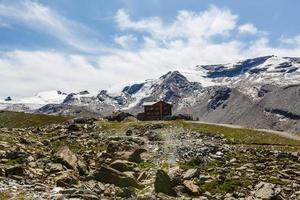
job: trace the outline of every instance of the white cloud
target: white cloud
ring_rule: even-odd
[[[221,9],[212,5],[208,10],[203,12],[197,13],[189,11],[184,10],[179,12],[177,16],[175,21],[170,24],[166,24],[158,17],[153,17],[135,21],[131,19],[129,15],[123,10],[119,10],[115,16],[115,20],[122,31],[123,30],[130,30],[149,33],[152,38],[163,41],[170,40],[178,38],[182,38],[187,39],[190,41],[196,41],[206,39],[212,36],[219,35],[227,35],[230,31],[234,29],[236,25],[237,16],[231,13],[230,9]]]
[[[300,55],[300,45],[296,45],[294,48],[280,47],[273,47],[270,45],[269,44],[269,39],[265,37],[262,37],[254,42],[251,46],[248,47],[247,51],[243,52],[245,55],[249,55],[253,57],[263,55],[274,55],[286,57],[299,57]]]
[[[121,36],[115,37],[114,39],[115,43],[116,43],[122,47],[125,48],[127,48],[131,46],[136,42],[137,42],[137,38],[131,35],[123,35]]]
[[[94,34],[92,30],[81,24],[74,21],[68,19],[58,13],[52,9],[41,4],[40,3],[28,0],[24,0],[8,1],[4,0],[4,1],[0,3],[0,20],[6,23],[20,23],[33,29],[43,32],[52,36],[58,39],[68,45],[81,51],[86,51],[93,52],[98,51],[98,48],[95,48],[96,41],[91,41],[91,37],[89,36]]]
[[[251,35],[267,35],[268,33],[264,31],[259,30],[256,26],[250,23],[245,24],[241,25],[238,28],[238,30],[240,34]]]
[[[103,83],[101,78],[105,78],[88,62],[86,58],[76,55],[66,55],[53,52],[49,52],[37,51],[33,52],[27,51],[12,51],[1,54],[0,61],[1,71],[0,75],[1,85],[0,95],[19,95],[24,96],[35,93],[39,91],[53,89],[59,89],[67,91],[80,90],[86,88],[96,88]]]
[[[44,51],[22,51],[18,50],[0,53],[1,81],[0,96],[15,95],[23,96],[30,95],[39,91],[57,89],[69,92],[83,90],[97,90],[128,82],[142,81],[149,78],[156,78],[166,72],[180,68],[192,67],[199,64],[207,64],[226,63],[252,57],[268,55],[291,56],[300,56],[300,44],[291,48],[271,47],[267,35],[253,25],[239,25],[237,16],[228,9],[211,6],[208,10],[199,13],[188,11],[180,11],[172,22],[166,23],[161,17],[155,17],[133,20],[124,10],[120,10],[116,13],[115,20],[120,29],[119,36],[114,38],[114,42],[120,46],[109,50],[96,57],[87,55],[72,55],[64,53]],[[29,15],[28,25],[35,26],[31,23],[36,21],[39,29],[47,26],[56,33],[62,33],[61,41],[72,44],[78,42],[70,29],[74,23],[80,27],[80,25],[65,18],[61,22],[57,21],[48,8],[40,4],[35,3],[35,12],[27,11],[22,14],[6,14],[0,5],[0,16],[10,16],[17,21],[23,20],[27,23],[26,15]],[[248,34],[256,34],[255,38],[249,41],[240,40],[241,31]],[[84,45],[79,44],[80,49],[90,43],[89,39]],[[285,41],[290,42],[298,41],[297,37]],[[20,19],[20,15],[24,15],[26,19]],[[218,36],[218,42],[213,39]],[[138,49],[132,47],[138,44]],[[43,17],[39,19],[41,12]],[[63,26],[67,23],[67,28]]]
[[[291,37],[287,37],[281,38],[281,42],[284,44],[295,46],[300,46],[300,35],[296,35],[298,36]]]
[[[249,24],[244,24],[238,27],[239,32],[242,34],[256,34],[258,33],[258,29],[252,24],[248,23]]]

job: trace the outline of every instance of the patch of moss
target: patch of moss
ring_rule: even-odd
[[[79,142],[75,141],[67,140],[68,139],[64,139],[60,140],[57,140],[51,143],[51,146],[54,151],[56,151],[63,146],[68,146],[72,152],[73,151],[75,153],[80,153],[84,151],[85,149]]]
[[[278,185],[287,185],[287,183],[277,178],[269,178],[268,182]]]
[[[184,170],[193,169],[193,168],[197,168],[200,166],[193,163],[189,163],[179,162],[177,163],[180,168]]]
[[[97,153],[101,152],[106,150],[106,146],[103,144],[97,144],[97,145],[92,147],[92,150]]]
[[[100,126],[103,131],[115,133],[123,133],[130,128],[145,128],[150,125],[155,124],[169,125],[169,122],[159,121],[134,121],[118,122],[104,121],[100,121],[96,123],[98,124],[96,125]]]
[[[199,183],[199,186],[204,190],[209,192],[213,194],[220,193],[222,194],[231,193],[235,191],[237,187],[243,186],[239,180],[226,180],[223,182],[215,180],[213,180],[213,181],[205,183]]]
[[[2,200],[6,200],[10,199],[10,195],[6,192],[0,192],[0,199]]]
[[[147,170],[155,167],[155,164],[151,162],[141,162],[143,163],[139,163],[137,167],[142,170]]]
[[[27,199],[25,193],[20,193],[16,195],[12,200],[29,200],[28,197]]]
[[[26,160],[26,158],[22,157],[14,159],[9,159],[6,163],[6,165],[12,165],[21,164],[25,162]]]
[[[13,196],[8,193],[10,192],[4,191],[2,192],[0,192],[0,200],[29,200],[26,196],[26,194],[22,192],[22,193],[17,194]]]

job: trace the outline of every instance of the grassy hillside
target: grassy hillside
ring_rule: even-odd
[[[0,111],[0,127],[15,128],[37,127],[43,126],[55,123],[61,123],[66,121],[70,118],[66,117],[58,116],[54,116],[35,114],[30,114],[26,113],[18,112]]]
[[[300,141],[295,141],[297,140],[290,139],[277,135],[266,132],[260,131],[244,128],[231,128],[217,125],[197,123],[181,122],[181,126],[185,128],[186,129],[190,129],[190,130],[202,132],[210,134],[211,133],[224,135],[225,138],[230,139],[233,143],[240,144],[264,145],[276,145],[283,146],[281,145],[295,146],[299,146],[300,148]]]
[[[292,148],[300,149],[300,141],[295,140],[286,138],[281,136],[265,132],[250,129],[242,128],[232,128],[216,125],[195,123],[182,121],[178,120],[179,121],[161,122],[120,122],[122,123],[116,122],[99,122],[99,124],[104,130],[116,132],[124,132],[129,128],[135,126],[140,126],[149,124],[153,124],[157,123],[164,124],[165,128],[175,129],[178,131],[183,130],[187,130],[205,133],[206,134],[218,134],[223,136],[228,139],[234,144],[252,145],[263,146],[277,146],[277,148],[283,147],[284,148]]]

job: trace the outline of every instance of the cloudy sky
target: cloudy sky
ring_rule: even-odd
[[[141,81],[150,78],[155,78],[171,70],[183,68],[189,68],[199,64],[209,64],[226,63],[248,58],[267,55],[290,56],[300,56],[300,33],[299,18],[300,0],[253,0],[249,1],[221,0],[101,0],[0,0],[0,97],[10,96],[17,97],[30,96],[40,91],[49,90],[61,90],[67,92],[86,90],[95,91],[106,88],[113,88],[124,83]]]

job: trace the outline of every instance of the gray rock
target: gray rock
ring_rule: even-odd
[[[64,170],[64,168],[62,164],[58,163],[51,163],[49,167],[49,173],[56,173]]]
[[[276,188],[277,187],[273,184],[265,182],[260,182],[255,186],[256,192],[255,190],[254,196],[259,199],[268,200],[273,199],[279,195],[281,191],[280,189]]]
[[[189,194],[194,195],[195,195],[199,194],[200,190],[200,187],[193,182],[194,181],[189,180],[185,180],[184,182],[183,180],[183,184],[186,188]]]
[[[96,170],[93,176],[96,180],[106,183],[108,183],[116,185],[120,187],[130,187],[141,188],[141,185],[137,182],[135,178],[129,176],[124,173],[112,168],[105,164],[102,164],[99,169]]]
[[[14,165],[16,166],[12,166],[5,169],[5,172],[6,176],[16,175],[19,176],[23,176],[25,175],[25,171],[23,166],[21,165]]]
[[[60,193],[64,195],[67,199],[74,199],[91,200],[97,200],[101,198],[95,193],[89,190],[73,188],[69,188],[71,189],[66,189],[61,191]]]
[[[67,127],[68,131],[73,132],[81,131],[80,130],[80,126],[76,124],[73,124],[69,125],[68,129]]]
[[[126,171],[130,171],[134,169],[133,168],[137,165],[136,164],[125,160],[117,160],[113,162],[110,164],[110,168],[111,167],[117,170],[122,172]]]
[[[78,182],[78,180],[76,176],[71,172],[66,172],[56,177],[55,178],[56,186],[61,187],[70,187],[77,184]]]
[[[199,176],[199,170],[197,169],[188,169],[183,175],[182,177],[184,180],[193,178],[197,176]]]
[[[172,187],[172,183],[170,178],[168,174],[164,171],[159,169],[156,174],[154,185],[155,192],[158,193],[162,193],[172,196],[176,195]]]
[[[78,160],[77,163],[77,168],[80,175],[83,176],[87,175],[89,173],[87,165],[81,160]]]
[[[141,148],[137,148],[139,149],[135,149],[129,156],[128,161],[129,161],[133,162],[138,163],[142,162],[141,155],[143,153],[147,151],[148,150]]]
[[[67,146],[62,146],[54,156],[55,161],[60,163],[66,166],[67,168],[72,169],[76,169],[77,167],[77,162],[78,160],[76,156]]]

